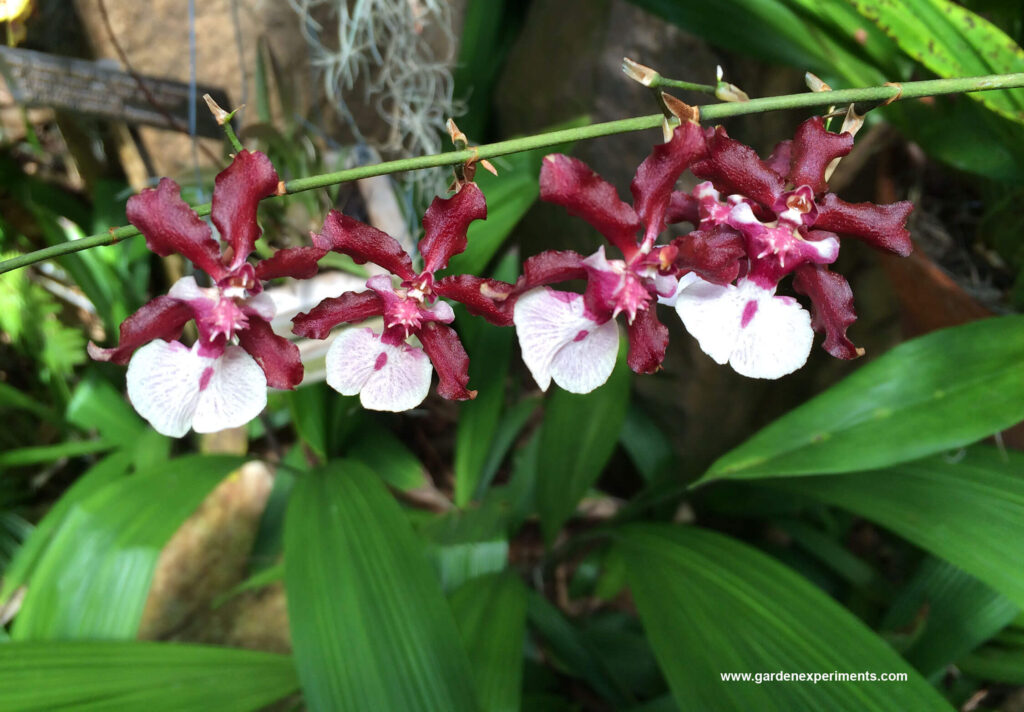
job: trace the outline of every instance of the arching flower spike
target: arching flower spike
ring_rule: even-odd
[[[906,256],[912,247],[905,223],[912,206],[908,201],[885,205],[846,203],[827,191],[825,172],[832,161],[848,154],[853,145],[852,135],[829,133],[818,116],[801,124],[793,140],[780,143],[767,161],[760,160],[752,149],[728,137],[723,128],[708,131],[708,156],[691,167],[694,174],[710,181],[697,186],[691,194],[675,193],[671,202],[669,221],[690,221],[699,229],[686,238],[691,243],[725,231],[741,233],[746,252],[736,284],[724,284],[696,271],[681,278],[676,295],[663,301],[675,306],[684,324],[708,355],[720,363],[729,363],[740,374],[757,378],[778,378],[801,367],[810,353],[814,330],[826,332],[825,349],[836,357],[850,359],[860,354],[845,333],[855,318],[851,291],[846,280],[826,267],[838,257],[840,235],[858,238],[873,246]],[[812,299],[813,318],[793,298],[774,295],[781,278],[794,272],[794,289]]]
[[[455,331],[448,325],[455,319],[451,306],[437,298],[444,297],[463,303],[469,311],[501,326],[512,323],[506,302],[513,285],[467,275],[449,276],[435,281],[435,272],[442,270],[452,256],[466,250],[466,234],[471,221],[486,218],[486,202],[478,186],[466,182],[452,198],[435,198],[423,217],[424,236],[418,246],[424,262],[421,272],[414,269],[412,259],[392,236],[336,211],[330,211],[320,235],[313,236],[317,247],[348,255],[358,263],[373,262],[391,274],[371,277],[366,284],[368,291],[347,293],[325,300],[310,311],[293,318],[295,334],[323,340],[334,326],[344,323],[357,323],[373,317],[383,317],[383,330],[378,333],[369,328],[351,328],[338,335],[326,355],[327,383],[344,395],[358,395],[365,409],[403,412],[420,404],[429,391],[432,363],[439,376],[438,394],[451,400],[471,400],[477,393],[467,389],[469,359]],[[408,343],[414,336],[423,348]]]
[[[289,389],[301,382],[303,371],[297,347],[270,330],[275,306],[263,291],[261,280],[287,276],[302,278],[314,276],[322,251],[311,246],[281,250],[271,258],[252,264],[247,261],[261,232],[256,219],[258,201],[277,192],[279,178],[268,158],[261,153],[241,150],[215,181],[211,217],[224,243],[219,245],[210,228],[180,197],[180,187],[165,177],[155,189],[148,189],[128,200],[127,217],[144,234],[148,248],[160,256],[180,253],[211,278],[212,287],[200,287],[194,276],[181,277],[166,294],[151,301],[121,323],[119,346],[103,349],[90,342],[88,350],[93,359],[128,365],[127,391],[134,408],[160,433],[179,438],[193,428],[196,432],[213,432],[247,423],[266,406],[266,387]],[[191,348],[178,341],[185,324],[194,319],[199,337]]]

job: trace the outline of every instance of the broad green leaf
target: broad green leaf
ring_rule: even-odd
[[[883,628],[899,630],[918,629],[911,645],[902,655],[924,675],[933,678],[942,675],[946,667],[990,638],[1010,623],[1020,611],[1012,601],[950,563],[929,556],[893,603],[883,622]]]
[[[968,450],[955,462],[939,457],[903,464],[879,471],[797,480],[780,479],[774,483],[778,487],[850,511],[889,529],[913,543],[952,563],[1024,608],[1024,578],[1020,574],[1020,565],[1024,558],[1024,478],[1024,455],[980,446]]]
[[[493,438],[487,458],[484,463],[476,495],[483,497],[517,438],[541,403],[540,396],[532,395],[522,399],[506,411],[499,422]]]
[[[4,410],[9,409],[25,410],[32,413],[42,419],[58,425],[62,424],[62,418],[50,408],[36,399],[5,383],[0,383],[0,405]]]
[[[959,660],[956,667],[964,674],[985,680],[989,680],[1014,685],[1024,685],[1024,648],[1000,648],[988,646]]]
[[[820,395],[786,414],[716,461],[699,482],[723,478],[744,479],[764,477],[827,474],[879,468],[967,445],[1024,420],[1024,380],[1021,376],[1021,365],[1024,361],[1024,317],[1012,316],[988,319],[942,330],[904,343],[860,369]]]
[[[791,712],[799,710],[924,712],[928,710],[952,710],[939,694],[885,643],[852,614],[816,587],[771,557],[728,537],[696,526],[631,525],[621,530],[620,542],[627,564],[629,582],[640,617],[681,712],[725,709]],[[780,672],[797,673],[907,673],[906,682],[833,681],[814,683],[723,681],[722,674]]]
[[[119,451],[106,457],[81,475],[64,493],[37,525],[29,537],[20,548],[8,568],[4,571],[3,586],[0,590],[0,606],[4,603],[16,589],[28,582],[37,563],[49,545],[55,532],[73,506],[81,502],[106,485],[122,478],[128,473],[131,463],[130,453]]]
[[[581,631],[581,637],[585,644],[599,656],[619,687],[628,691],[638,699],[645,699],[666,694],[668,689],[649,641],[636,614],[613,611],[603,611],[588,617]]]
[[[0,646],[0,687],[5,712],[36,712],[40,710],[145,710],[149,712],[175,712],[215,710],[219,712],[245,712],[257,710],[296,691],[298,685],[291,659],[285,656],[247,650],[182,644],[132,641],[30,641],[5,643]]]
[[[864,17],[873,22],[898,44],[903,51],[941,78],[1024,72],[1024,51],[1000,29],[982,17],[949,0],[848,0]],[[1024,91],[1017,89],[976,93],[968,95],[1005,117],[1024,124]]]
[[[122,395],[110,383],[97,378],[86,378],[77,387],[67,408],[66,415],[68,421],[80,429],[88,431],[95,428],[103,438],[121,446],[134,444],[147,427],[145,423],[128,404]]]
[[[523,669],[523,649],[525,636],[527,591],[522,582],[511,570],[472,579],[455,591],[450,598],[450,603],[469,658],[479,701],[484,712],[519,712]]]
[[[824,8],[812,14],[807,12],[804,2],[779,0],[720,0],[714,3],[682,2],[675,0],[631,0],[637,5],[703,38],[709,43],[766,60],[804,68],[826,77],[838,75],[857,79],[857,83],[863,85],[875,84],[881,75],[864,57],[879,54],[882,48],[865,51],[837,33],[822,25],[820,17],[842,17],[845,13],[838,2],[823,2]],[[675,77],[691,81],[711,81],[710,77]],[[879,41],[872,37],[872,46]]]
[[[287,394],[294,427],[301,440],[315,453],[324,459],[328,454],[329,426],[328,401],[331,397],[331,392],[324,383],[317,383],[300,387]]]
[[[514,330],[486,324],[480,317],[471,316],[461,305],[457,311],[457,322],[470,356],[470,382],[478,393],[476,398],[460,404],[453,467],[455,476],[454,497],[457,506],[463,507],[475,496],[483,480],[485,464],[493,447],[505,398],[506,384],[515,335]],[[518,268],[518,256],[511,251],[495,269],[494,278],[508,282],[514,282]]]
[[[546,402],[537,457],[536,497],[544,535],[549,543],[553,541],[564,522],[571,516],[580,500],[597,480],[615,449],[623,423],[629,399],[630,373],[623,348],[610,378],[605,384],[589,394],[576,395],[555,387]]]
[[[640,473],[647,482],[655,481],[673,460],[674,454],[671,442],[659,424],[634,401],[630,401],[619,438],[622,446]]]
[[[504,538],[479,541],[472,541],[461,543],[451,543],[432,547],[430,551],[443,591],[455,590],[471,579],[504,570],[508,563],[508,541]]]
[[[67,441],[51,445],[19,448],[0,453],[0,470],[7,468],[24,466],[55,461],[64,458],[75,457],[108,451],[115,447],[115,443],[102,439],[82,440]]]
[[[421,488],[429,484],[424,466],[412,451],[390,430],[371,418],[366,418],[352,434],[352,443],[347,452],[347,456],[360,462],[376,473],[389,485],[399,490],[407,491]]]
[[[574,625],[566,619],[562,612],[537,592],[530,591],[527,605],[528,619],[531,625],[543,640],[556,665],[572,676],[584,681],[598,694],[617,708],[624,708],[636,703],[630,693],[624,689],[616,676],[609,670],[600,654]]]
[[[11,633],[15,640],[121,639],[135,637],[159,554],[165,543],[215,486],[245,461],[241,457],[192,455],[165,462],[162,468],[111,482],[72,504],[35,567],[24,601]]]
[[[420,542],[416,539],[404,514],[375,475],[358,462],[338,460],[299,479],[292,494],[285,527],[285,581],[295,660],[307,703],[311,710],[447,710],[453,712],[477,709],[468,660],[462,648],[455,623]]]
[[[507,53],[518,34],[526,8],[522,4],[513,0],[469,0],[465,6],[462,29],[459,41],[459,53],[453,74],[455,96],[466,102],[466,113],[459,118],[459,127],[474,141],[483,142],[485,138],[482,134],[487,126],[492,102],[492,95]]]

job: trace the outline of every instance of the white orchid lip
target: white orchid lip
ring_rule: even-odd
[[[129,363],[126,379],[129,398],[138,413],[160,433],[172,437],[182,437],[191,429],[201,433],[214,432],[243,425],[257,416],[265,408],[267,383],[263,370],[247,352],[238,346],[228,345],[218,357],[204,356],[198,342],[191,349],[178,342],[155,340],[137,350]]]
[[[343,395],[359,395],[363,407],[372,410],[399,412],[415,408],[427,397],[433,369],[429,359],[422,349],[403,343],[395,345],[386,343],[371,329],[364,327],[352,327],[341,332],[332,344],[326,356],[326,380],[330,386]]]
[[[588,393],[606,382],[614,367],[618,352],[619,330],[614,320],[598,323],[587,316],[582,295],[540,287],[524,294],[517,302],[512,315],[524,361],[538,385],[544,392],[548,389],[552,380],[566,391],[577,393]]]
[[[809,355],[813,341],[810,315],[793,298],[774,295],[774,289],[765,289],[751,280],[742,279],[735,285],[715,285],[694,275],[680,281],[680,290],[674,298],[674,305],[688,332],[696,338],[702,350],[719,364],[729,364],[737,373],[751,378],[776,379],[793,372],[803,366]]]

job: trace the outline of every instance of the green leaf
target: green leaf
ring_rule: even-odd
[[[442,589],[449,592],[475,578],[504,570],[508,563],[509,544],[505,538],[441,545],[431,548],[431,553]]]
[[[11,636],[16,640],[118,639],[135,637],[159,554],[165,543],[208,494],[224,477],[244,463],[243,457],[195,455],[173,459],[156,470],[113,481],[72,504],[35,567],[22,607],[15,621]]]
[[[146,710],[150,712],[175,712],[213,710],[220,712],[245,712],[257,710],[294,692],[298,686],[292,661],[286,656],[246,650],[182,644],[129,641],[77,642],[6,642],[0,646],[0,687],[3,691],[3,709],[7,712],[35,712],[39,710]]]
[[[1020,378],[1020,366],[1024,361],[1024,317],[1013,316],[988,319],[938,331],[898,346],[808,402],[784,415],[714,463],[699,482],[723,478],[744,479],[777,476],[828,474],[878,468],[970,444],[1024,420],[1024,378]]]
[[[647,482],[652,482],[664,473],[664,469],[674,460],[674,453],[671,441],[659,424],[634,401],[630,401],[619,437],[622,446],[640,473]]]
[[[1004,32],[984,18],[949,0],[848,0],[864,17],[873,22],[895,41],[904,52],[940,77],[953,77],[1024,72],[1024,51]],[[1024,90],[1009,90],[968,94],[992,110],[1015,121],[1024,123]]]
[[[866,50],[855,47],[852,43],[839,41],[842,35],[834,31],[832,22],[822,22],[820,18],[844,17],[846,10],[839,1],[823,2],[824,8],[812,14],[807,11],[805,2],[778,0],[720,0],[714,3],[682,2],[675,0],[631,0],[635,4],[699,36],[709,43],[768,61],[782,63],[804,68],[824,76],[856,77],[859,85],[873,85],[881,75],[864,57],[878,54],[881,48]],[[711,81],[710,77],[679,77],[692,81]]]
[[[701,528],[658,525],[632,525],[621,530],[620,540],[627,565],[629,582],[640,617],[681,712],[717,709],[756,710],[902,711],[952,710],[939,694],[885,643],[852,614],[806,580],[768,556],[726,536]],[[781,671],[791,673],[907,673],[908,680],[894,683],[845,681],[811,682],[767,682],[723,681],[722,673],[760,673]]]
[[[525,635],[527,591],[520,579],[510,571],[471,579],[451,596],[450,601],[472,668],[478,696],[483,712],[519,712],[523,671],[523,648]]]
[[[282,580],[284,576],[284,562],[279,562],[261,570],[238,584],[228,591],[216,597],[211,604],[211,608],[217,608],[242,593],[247,591],[259,589]]]
[[[1013,621],[1019,610],[1012,601],[950,563],[928,556],[890,608],[882,625],[889,629],[903,629],[914,626],[916,618],[924,613],[920,632],[902,655],[924,675],[934,679],[942,675],[947,666],[977,647]]]
[[[107,451],[114,448],[115,444],[103,439],[89,440],[67,441],[51,445],[20,448],[0,453],[0,469],[50,462],[64,458],[75,457]]]
[[[375,420],[368,418],[357,427],[352,436],[352,444],[346,454],[350,457],[363,463],[389,485],[399,490],[408,491],[422,488],[429,484],[424,466],[412,451],[392,432]]]
[[[28,582],[40,558],[50,544],[54,533],[62,523],[67,514],[75,504],[83,501],[106,485],[122,478],[128,473],[131,463],[130,453],[119,451],[106,457],[81,475],[66,491],[37,525],[30,536],[20,548],[4,573],[3,586],[0,590],[0,605],[7,601],[15,590]]]
[[[537,460],[537,503],[545,537],[549,543],[553,541],[562,525],[572,514],[580,500],[597,479],[615,449],[623,423],[629,399],[630,372],[621,348],[619,356],[610,378],[605,384],[589,394],[577,395],[557,388],[549,395],[545,408]]]
[[[962,673],[967,675],[985,680],[990,680],[1013,685],[1024,685],[1024,649],[1016,648],[1003,648],[987,647],[963,658],[957,662],[957,666]]]
[[[486,127],[491,108],[493,91],[508,52],[519,32],[525,10],[522,3],[506,0],[469,0],[465,6],[462,29],[459,40],[459,54],[453,73],[454,95],[466,102],[466,112],[459,120],[459,126],[472,139],[479,142],[484,140],[482,133]]]
[[[30,396],[5,383],[0,383],[0,405],[5,409],[12,409],[25,410],[32,413],[42,419],[58,425],[62,425],[63,419],[49,407]]]
[[[889,529],[913,543],[954,564],[1012,600],[1016,605],[1024,607],[1024,578],[1020,574],[1020,562],[1024,560],[1024,480],[1019,476],[1024,470],[1024,455],[980,446],[970,449],[954,462],[940,457],[899,465],[885,470],[796,481],[781,479],[774,483],[778,488],[800,494],[852,512]]]
[[[97,378],[86,378],[78,385],[66,410],[67,421],[86,432],[95,428],[105,440],[122,445],[134,445],[147,427],[145,423],[128,404],[122,395],[110,383]]]
[[[616,676],[607,667],[602,657],[576,627],[565,618],[561,611],[536,592],[530,591],[528,596],[527,613],[531,625],[545,642],[555,663],[569,674],[583,680],[598,694],[617,708],[623,708],[636,703],[628,691],[624,689]]]
[[[310,710],[449,710],[453,712],[477,709],[468,663],[449,607],[404,514],[375,475],[360,463],[340,460],[299,478],[292,494],[285,527],[285,582],[296,664]]]
[[[485,464],[493,448],[505,399],[506,384],[515,335],[514,329],[502,328],[481,322],[480,318],[471,315],[460,305],[457,310],[457,323],[465,341],[470,359],[470,382],[478,392],[477,398],[460,403],[453,468],[455,476],[454,497],[457,506],[463,507],[476,495],[483,481]],[[504,257],[494,273],[496,279],[513,283],[518,267],[518,257],[514,252]]]

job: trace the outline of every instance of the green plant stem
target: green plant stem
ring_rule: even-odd
[[[716,90],[716,86],[669,79],[658,75],[652,80],[648,86],[653,89],[658,89],[669,88],[700,92],[708,94],[714,95]]]
[[[439,154],[401,159],[293,180],[285,183],[285,194],[291,194],[375,176],[464,163],[469,160],[481,160],[560,144],[659,127],[665,119],[661,113],[533,135]],[[816,92],[752,99],[746,102],[724,103],[699,107],[701,119],[713,121],[731,117],[786,109],[807,108],[855,103],[862,112],[884,102],[921,97],[1024,87],[1024,73],[918,81],[896,85]],[[75,241],[52,246],[24,255],[0,262],[0,274],[44,260],[79,251],[113,244],[140,234],[135,227],[125,226]],[[211,207],[208,203],[193,208],[201,217],[209,214]]]

